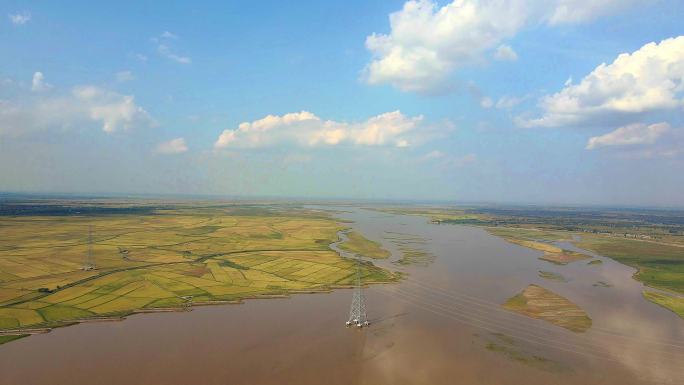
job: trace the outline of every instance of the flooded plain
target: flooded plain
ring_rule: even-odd
[[[642,298],[643,285],[631,278],[635,270],[598,255],[601,265],[589,265],[583,260],[562,267],[537,259],[542,253],[512,244],[475,227],[430,224],[425,218],[381,213],[369,210],[344,208],[337,216],[355,222],[351,225],[392,252],[392,259],[378,264],[407,275],[399,284],[375,285],[365,290],[371,327],[361,330],[345,327],[351,300],[351,290],[336,290],[330,293],[295,295],[288,299],[249,300],[240,305],[198,307],[189,312],[140,314],[119,322],[86,323],[0,345],[0,384],[19,384],[403,384],[679,384],[684,382],[684,319]],[[531,283],[544,287],[576,303],[590,315],[593,325],[586,333],[576,333],[504,310],[499,306]],[[393,264],[408,246],[433,257],[429,263]],[[564,280],[551,280],[540,276],[540,270],[564,276]]]

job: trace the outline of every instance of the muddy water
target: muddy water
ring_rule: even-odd
[[[139,314],[121,322],[80,324],[0,346],[0,384],[15,384],[419,384],[675,384],[684,383],[684,321],[668,311],[641,298],[642,285],[630,278],[634,270],[602,257],[603,265],[587,265],[583,261],[560,267],[537,259],[540,253],[508,243],[477,228],[428,224],[424,218],[392,215],[355,209],[338,216],[356,221],[354,226],[398,255],[397,232],[426,240],[420,247],[438,256],[430,266],[397,266],[388,261],[382,264],[410,274],[402,284],[375,286],[366,290],[371,328],[360,330],[344,328],[352,291],[340,290],[327,294],[299,295],[283,300],[251,300],[242,305],[203,307],[184,313]],[[576,334],[554,326],[501,310],[498,305],[531,283],[542,285],[572,300],[587,311],[595,323],[587,333]],[[538,270],[557,272],[569,279],[568,283],[539,279]],[[609,283],[612,287],[594,287],[597,281]],[[491,346],[506,346],[505,352]]]

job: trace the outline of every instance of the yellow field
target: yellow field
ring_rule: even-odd
[[[583,332],[589,329],[592,324],[591,318],[579,307],[565,298],[542,287],[535,285],[529,285],[519,294],[513,297],[501,306],[507,309],[530,317],[543,320],[572,331],[577,332]]]
[[[529,229],[509,228],[493,228],[491,227],[486,230],[494,235],[502,237],[506,241],[525,247],[540,251],[544,253],[539,259],[559,265],[565,265],[572,262],[589,259],[587,255],[563,249],[548,243],[528,239],[527,237],[531,236],[549,237],[549,233],[537,232]],[[554,235],[549,238],[553,239]]]
[[[34,216],[0,217],[0,330],[57,325],[74,320],[97,316],[124,315],[140,309],[183,306],[192,303],[232,300],[261,295],[285,294],[294,290],[325,290],[331,287],[352,284],[356,267],[353,261],[342,258],[328,248],[344,225],[319,213],[293,209],[253,210],[226,208],[197,207],[189,208],[160,209],[143,214],[80,216]],[[363,279],[367,282],[381,282],[395,280],[394,275],[369,264],[362,264]],[[89,271],[82,270],[88,248],[88,225],[93,225],[93,259],[97,269]]]

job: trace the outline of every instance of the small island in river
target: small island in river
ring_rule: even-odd
[[[534,318],[543,320],[572,331],[577,332],[583,332],[589,329],[592,325],[592,321],[585,311],[567,299],[542,287],[533,284],[526,287],[522,292],[511,298],[502,305],[506,309]]]

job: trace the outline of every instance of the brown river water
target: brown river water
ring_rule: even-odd
[[[295,295],[288,299],[249,300],[241,305],[197,307],[190,312],[139,314],[120,322],[86,323],[0,345],[0,384],[383,384],[544,384],[684,384],[684,319],[642,298],[643,285],[631,278],[635,270],[599,256],[604,264],[590,266],[584,261],[560,267],[537,259],[541,253],[508,243],[475,227],[430,224],[423,218],[344,208],[338,217],[355,221],[352,225],[393,252],[392,260],[400,253],[392,238],[399,232],[428,240],[420,247],[436,255],[436,260],[427,266],[399,266],[387,261],[379,264],[409,274],[400,284],[376,285],[365,290],[371,327],[360,330],[345,327],[353,291],[339,290],[329,293]],[[574,301],[593,318],[593,327],[585,333],[574,333],[542,321],[530,319],[501,309],[499,305],[533,282]],[[569,282],[552,281],[537,277],[539,270],[561,273]],[[610,283],[611,287],[592,286],[599,281]]]

